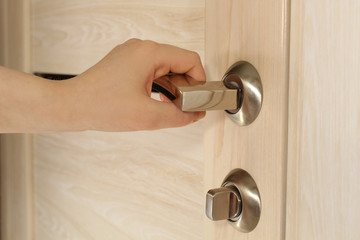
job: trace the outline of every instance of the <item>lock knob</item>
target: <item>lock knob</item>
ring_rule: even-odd
[[[259,191],[255,182],[249,173],[242,169],[233,169],[225,178],[221,187],[209,190],[206,196],[206,214],[208,218],[215,221],[220,220],[228,220],[233,227],[242,232],[250,232],[256,227],[260,219],[261,207],[261,201]]]
[[[222,188],[213,189],[209,190],[206,197],[206,213],[207,217],[214,221],[221,220],[231,219],[235,218],[240,215],[241,209],[241,202],[240,195],[237,190],[233,187],[220,187]]]

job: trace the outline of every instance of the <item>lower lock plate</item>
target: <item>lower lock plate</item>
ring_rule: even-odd
[[[242,208],[241,212],[239,216],[228,220],[234,228],[241,232],[245,232],[246,233],[252,231],[257,225],[260,219],[261,211],[261,200],[259,191],[257,186],[254,180],[248,172],[242,169],[237,168],[232,170],[225,178],[223,182],[222,187],[233,187],[237,189],[240,194],[241,200]]]

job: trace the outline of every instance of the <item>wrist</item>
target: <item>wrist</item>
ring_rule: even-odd
[[[21,113],[27,120],[24,125],[24,128],[22,132],[45,133],[68,131],[74,131],[78,130],[73,124],[73,108],[72,99],[69,93],[66,81],[57,81],[49,80],[38,77],[32,76],[31,82],[28,86],[25,96],[19,101],[23,101],[26,108],[23,108]],[[23,122],[19,122],[20,127]]]
[[[80,89],[78,89],[75,78],[66,80],[58,81],[48,81],[47,84],[48,86],[43,89],[49,92],[43,94],[48,96],[48,102],[42,101],[44,105],[44,109],[47,109],[46,120],[49,126],[49,131],[53,132],[63,132],[65,131],[72,132],[88,130],[84,123],[83,118],[81,110],[79,106],[82,105],[80,97]]]
[[[28,133],[53,132],[64,131],[74,131],[81,130],[72,121],[74,114],[72,101],[68,95],[67,86],[64,81],[54,81],[48,80],[28,74],[5,68],[0,66],[0,132],[5,133],[13,133],[17,132]]]

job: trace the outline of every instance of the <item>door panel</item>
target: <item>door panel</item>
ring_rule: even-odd
[[[97,62],[116,45],[132,37],[157,41],[172,44],[198,52],[202,57],[204,53],[204,0],[193,1],[189,0],[176,1],[158,0],[154,1],[142,0],[109,0],[105,1],[96,0],[32,0],[33,60],[33,71],[72,74],[79,74]]]
[[[337,1],[330,4],[326,1],[294,0],[291,4],[291,33],[289,131],[287,206],[287,239],[360,239],[359,223],[360,219],[360,207],[359,203],[360,195],[360,90],[360,19],[359,15],[360,7],[359,1]]]
[[[184,128],[148,132],[122,133],[107,133],[95,132],[1,136],[1,153],[2,235],[4,239],[241,239],[360,239],[360,233],[358,229],[360,188],[358,184],[360,167],[360,93],[359,16],[360,4],[355,0],[332,3],[308,0],[291,2],[291,38],[289,38],[290,0],[275,1],[209,0],[189,1],[101,0],[32,0],[32,52],[27,38],[29,11],[28,0],[0,0],[4,20],[0,25],[2,36],[0,43],[6,51],[0,52],[0,59],[5,64],[28,72],[30,64],[33,71],[72,74],[78,74],[94,64],[114,46],[131,37],[150,39],[180,46],[199,52],[205,63],[208,81],[220,80],[228,67],[239,59],[249,61],[256,67],[262,78],[264,93],[263,107],[257,120],[248,127],[238,127],[221,111],[209,112],[206,120]],[[249,172],[258,184],[262,201],[262,214],[257,228],[249,234],[239,233],[226,222],[212,222],[204,217],[204,198],[206,190],[220,186],[223,179],[231,169],[240,167]],[[22,16],[22,30],[10,31],[17,21],[10,21],[16,15]],[[22,56],[18,63],[15,56]]]
[[[83,133],[51,134],[34,135],[34,170],[36,239],[62,239],[66,238],[87,239],[202,239],[203,219],[203,122],[188,127],[148,132],[116,133],[87,132]],[[81,72],[97,62],[113,47],[130,38],[135,37],[169,43],[195,51],[204,57],[204,1],[176,1],[112,0],[108,1],[92,0],[61,1],[33,0],[33,71],[72,74]]]
[[[64,237],[80,239],[202,239],[202,224],[203,208],[202,181],[203,175],[202,146],[202,126],[197,124],[184,129],[175,129],[151,132],[123,133],[106,133],[94,132],[38,135],[34,136],[35,215],[37,239],[64,239]]]
[[[263,106],[259,116],[252,124],[246,127],[240,127],[235,124],[221,112],[208,114],[207,119],[205,147],[205,190],[220,186],[227,173],[234,168],[243,168],[253,176],[259,188],[262,201],[262,210],[260,222],[255,230],[249,234],[244,234],[236,231],[226,221],[220,222],[206,221],[205,239],[284,239],[284,234],[286,161],[287,125],[287,102],[288,80],[287,76],[288,34],[288,1],[225,1],[207,0],[206,5],[206,68],[208,80],[220,80],[228,67],[238,60],[245,60],[251,62],[257,69],[262,79],[264,94]]]

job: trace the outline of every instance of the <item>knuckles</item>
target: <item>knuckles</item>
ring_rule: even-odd
[[[118,46],[124,45],[128,45],[133,44],[137,46],[135,47],[141,48],[154,49],[160,46],[160,44],[156,42],[149,40],[143,40],[136,38],[132,38],[121,44]]]

